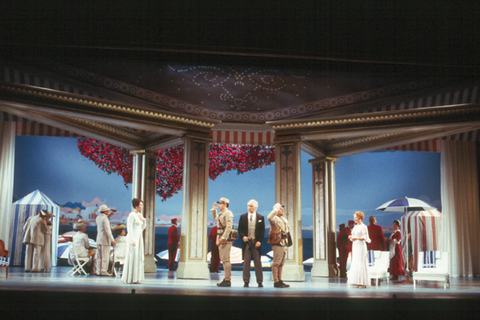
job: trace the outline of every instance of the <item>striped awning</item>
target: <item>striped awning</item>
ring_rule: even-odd
[[[253,145],[272,146],[274,141],[275,133],[272,131],[255,132],[251,131],[241,131],[219,130],[212,130],[211,132],[213,143],[228,144]]]

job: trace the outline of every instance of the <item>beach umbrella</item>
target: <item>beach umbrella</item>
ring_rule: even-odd
[[[406,197],[389,201],[378,207],[376,210],[394,212],[422,211],[427,210],[432,210],[436,208],[429,204],[421,200],[414,198],[410,198]]]
[[[156,254],[160,259],[164,260],[168,260],[169,258],[168,249],[166,250],[164,250]],[[180,253],[180,249],[177,249],[177,253],[175,261],[177,262],[179,261]]]
[[[436,208],[429,204],[421,200],[414,198],[410,198],[406,197],[389,201],[378,207],[376,210],[392,212],[401,212],[405,214],[411,211],[422,211],[435,210]],[[402,242],[405,243],[407,262],[406,260],[407,270],[407,283],[409,280],[409,276],[408,272],[410,269],[408,263],[408,237],[402,233]]]

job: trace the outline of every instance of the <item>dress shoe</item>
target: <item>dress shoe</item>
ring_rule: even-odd
[[[280,281],[279,282],[275,282],[274,285],[275,288],[284,288],[284,287]]]
[[[284,288],[287,288],[291,286],[287,284],[286,284],[282,281],[279,281]]]
[[[263,284],[262,283],[258,283],[258,287],[261,288],[263,287]]]
[[[217,284],[218,287],[231,287],[231,281],[229,280],[225,280],[225,278],[222,282],[218,283]]]
[[[245,282],[244,285],[244,287],[249,287],[249,283],[247,282]]]
[[[112,274],[107,272],[101,272],[100,275],[103,276],[112,276]]]

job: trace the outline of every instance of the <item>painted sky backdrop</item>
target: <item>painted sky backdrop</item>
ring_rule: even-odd
[[[353,212],[359,210],[365,212],[366,216],[373,215],[377,216],[378,224],[391,226],[393,219],[399,218],[401,214],[376,211],[375,208],[390,200],[407,196],[424,200],[441,210],[440,193],[440,154],[423,152],[373,152],[342,158],[335,165],[337,213],[337,225],[351,219]],[[77,147],[77,138],[38,137],[16,136],[14,202],[37,189],[41,191],[61,206],[67,203],[93,202],[96,198],[120,211],[131,212],[131,184],[126,188],[121,177],[114,174],[109,175],[101,170],[91,161],[82,156]],[[258,212],[267,216],[275,202],[275,165],[238,175],[236,172],[227,172],[213,181],[209,180],[209,207],[222,196],[230,199],[231,204],[230,208],[234,214],[234,221],[238,222],[240,214],[245,213],[249,199],[256,199],[259,203]],[[307,227],[312,226],[312,170],[309,161],[312,157],[302,152],[302,226]],[[163,202],[159,196],[156,200],[156,216],[169,217],[180,217],[182,212],[182,192]]]

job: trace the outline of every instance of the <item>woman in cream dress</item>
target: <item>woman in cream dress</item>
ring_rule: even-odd
[[[352,258],[350,270],[347,274],[348,279],[347,284],[355,286],[365,288],[370,286],[370,280],[368,272],[368,255],[366,243],[370,243],[371,241],[369,237],[367,225],[363,224],[364,214],[363,212],[358,211],[354,213],[355,226],[349,238],[352,242]]]
[[[143,205],[144,207],[143,201],[135,197],[132,201],[132,206],[134,207],[134,211],[130,213],[127,222],[127,227],[128,231],[127,236],[127,244],[125,260],[122,276],[122,281],[128,284],[133,283],[140,283],[140,281],[144,280],[144,246],[142,234],[143,231],[146,227],[146,219],[142,216]]]

